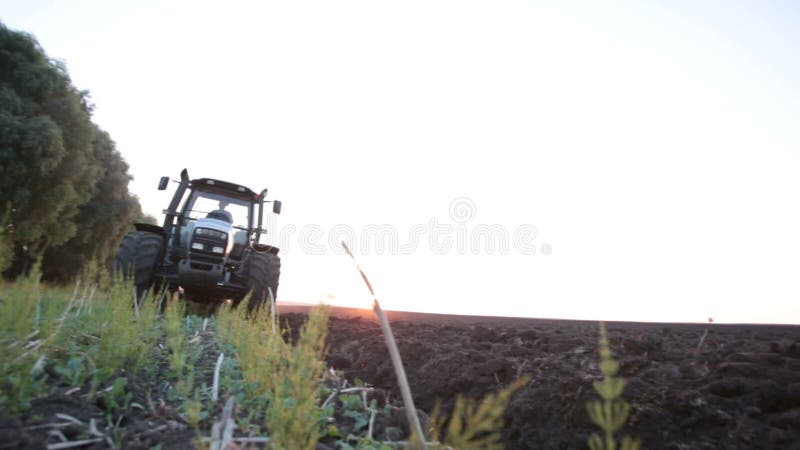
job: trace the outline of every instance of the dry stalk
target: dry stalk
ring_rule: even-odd
[[[373,440],[373,436],[374,424],[376,416],[376,410],[373,408],[369,408],[370,412],[370,416],[368,430],[368,437],[367,435],[368,440],[372,441]]]
[[[352,393],[357,392],[361,392],[366,393],[374,391],[374,388],[368,387],[352,387],[350,388],[338,388],[331,393],[322,404],[321,407],[324,408],[335,398],[340,394]]]
[[[78,308],[77,306],[75,313],[75,317],[79,316],[83,312],[89,293],[89,284],[84,286],[84,287],[80,296]],[[98,286],[95,284],[92,292],[92,296],[94,292],[94,288]]]
[[[215,403],[218,399],[219,383],[219,377],[222,364],[224,357],[224,353],[220,353],[220,354],[216,363],[213,379],[212,390],[212,399]]]
[[[94,285],[94,286],[87,301],[88,309],[88,314],[91,315],[92,313],[93,303],[93,299],[95,291],[96,291],[97,285]]]
[[[112,440],[106,435],[99,431],[96,426],[95,419],[91,419],[88,425],[74,417],[66,414],[56,413],[55,416],[59,419],[64,420],[71,424],[77,425],[81,427],[87,427],[89,433],[98,439],[91,439],[78,441],[64,442],[60,444],[54,444],[46,446],[49,449],[62,449],[86,446],[90,444],[105,441],[109,446],[109,448],[115,448]],[[56,424],[60,427],[64,424]]]
[[[78,279],[75,284],[75,286],[72,294],[68,303],[69,304],[71,305],[77,298],[80,285],[80,280]]]
[[[232,437],[232,441],[243,443],[269,443],[269,437]],[[206,437],[201,438],[201,442],[206,443],[213,443],[213,439]]]
[[[166,299],[168,291],[168,289],[164,288],[162,291],[162,293],[159,300],[157,311],[162,311],[162,307],[165,299]]]
[[[210,440],[210,450],[226,450],[233,440],[233,431],[235,427],[235,420],[232,418],[234,406],[234,398],[230,397],[223,408],[222,416],[219,421],[215,422],[212,426],[212,431]]]
[[[271,287],[267,286],[267,290],[269,298],[270,306],[270,311],[273,333],[277,325],[276,316],[276,301]]]
[[[712,323],[713,323],[713,318],[709,318],[708,321],[709,322],[709,326],[705,329],[703,334],[701,337],[697,347],[695,350],[695,354],[698,355],[701,353],[703,345],[706,339],[710,332],[710,328]]]
[[[48,450],[58,450],[74,448],[81,447],[96,443],[102,442],[104,440],[99,438],[91,439],[73,441],[54,444],[48,444],[47,447]]]
[[[60,419],[68,421],[80,426],[86,426],[83,422],[76,418],[72,416],[65,414],[60,413],[56,413],[55,416]]]
[[[397,345],[389,322],[376,297],[373,289],[366,275],[359,265],[353,254],[349,249],[343,240],[341,244],[347,254],[351,257],[369,290],[373,298],[373,309],[379,320],[395,371],[405,407],[407,418],[411,432],[411,438],[415,440],[409,443],[410,448],[425,448],[424,436],[419,418],[416,411],[411,393],[410,387]]]

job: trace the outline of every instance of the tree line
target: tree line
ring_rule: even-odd
[[[118,243],[134,221],[144,219],[138,199],[128,191],[129,167],[109,135],[91,121],[92,109],[88,91],[76,89],[63,63],[48,57],[32,34],[9,29],[0,21],[0,270],[9,279],[28,271],[35,261],[41,260],[43,277],[50,280],[65,281],[75,276],[92,259],[107,264],[112,260]]]

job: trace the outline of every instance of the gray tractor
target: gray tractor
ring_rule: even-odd
[[[279,248],[259,243],[261,235],[267,231],[262,228],[265,205],[271,203],[273,213],[280,214],[281,201],[266,201],[266,189],[258,194],[246,187],[228,182],[206,178],[190,180],[184,168],[168,209],[164,210],[165,218],[162,226],[139,223],[135,224],[135,230],[124,237],[116,257],[115,270],[134,281],[140,300],[148,289],[167,289],[172,292],[182,289],[188,299],[214,307],[226,298],[237,304],[251,291],[249,308],[257,307],[268,298],[269,289],[276,296],[280,273]],[[170,179],[162,176],[157,189],[165,191]]]

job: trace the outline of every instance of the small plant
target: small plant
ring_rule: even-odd
[[[184,304],[178,301],[170,301],[167,305],[163,319],[163,325],[166,345],[169,350],[169,367],[172,375],[177,381],[177,386],[183,387],[182,381],[187,358],[186,352],[187,340],[182,319],[185,313],[185,309]],[[185,395],[188,392],[180,392]]]
[[[132,392],[126,391],[128,379],[125,377],[117,377],[110,387],[105,393],[104,395],[109,407],[109,411],[123,411],[127,409],[132,399]]]
[[[198,392],[196,390],[193,395],[193,396],[185,398],[183,404],[187,423],[193,428],[197,429],[201,420],[203,420],[207,415],[203,409],[203,403]]]
[[[65,295],[58,293],[43,300],[44,293],[40,281],[40,272],[37,264],[28,275],[11,284],[0,293],[0,372],[4,376],[0,382],[0,409],[15,412],[27,409],[30,405],[30,401],[39,394],[43,385],[42,369],[48,358],[48,354],[61,332],[59,317],[65,318],[69,303]]]
[[[282,332],[266,306],[249,312],[242,308],[237,309],[223,308],[218,313],[218,332],[222,340],[237,349],[236,357],[244,379],[245,390],[266,400],[265,423],[269,435],[271,448],[280,449],[313,449],[323,433],[322,421],[323,411],[320,407],[320,382],[324,370],[323,353],[327,328],[328,308],[320,306],[312,311],[300,332],[298,341],[293,345],[284,340]]]
[[[502,429],[505,409],[512,396],[529,382],[529,377],[522,377],[507,387],[494,394],[487,395],[479,404],[461,396],[457,397],[454,409],[446,429],[440,422],[438,404],[432,415],[431,426],[432,437],[437,441],[442,437],[442,444],[447,447],[461,449],[474,449],[499,450],[503,448],[498,430]]]
[[[94,304],[90,314],[92,322],[96,328],[94,331],[99,339],[92,358],[98,367],[103,369],[97,382],[103,382],[107,376],[112,376],[120,369],[135,371],[151,354],[158,335],[156,325],[158,315],[155,303],[151,301],[143,301],[137,306],[134,302],[134,287],[131,283],[118,280],[111,286],[106,300]]]
[[[89,375],[87,372],[83,359],[79,356],[70,358],[63,364],[54,365],[53,370],[58,375],[71,386],[76,387],[81,387],[86,382]]]
[[[357,433],[364,429],[368,426],[370,417],[370,409],[366,407],[362,398],[360,395],[352,394],[346,394],[339,397],[344,411],[342,415],[351,419],[355,422],[352,427],[353,432]],[[373,409],[375,408],[375,403],[369,406]]]
[[[602,401],[595,401],[587,404],[587,410],[592,421],[603,430],[605,436],[594,434],[589,437],[588,442],[590,450],[638,450],[641,446],[640,440],[627,436],[623,437],[619,447],[614,435],[626,424],[630,410],[630,405],[622,398],[625,382],[622,378],[616,377],[619,369],[619,364],[613,357],[608,341],[605,325],[601,321],[599,345],[600,360],[599,367],[604,378],[593,383],[594,388],[601,397]]]
[[[175,390],[171,393],[182,401],[183,409],[187,423],[193,428],[197,428],[201,420],[207,417],[201,395],[194,387],[195,381],[196,364],[201,355],[199,353],[200,348],[196,346],[191,346],[187,335],[191,330],[191,320],[188,316],[185,323],[183,319],[186,311],[185,303],[172,299],[166,306],[163,319],[164,337],[169,353],[168,361],[170,370],[170,376],[174,381]]]
[[[308,319],[301,329],[298,341],[290,350],[282,352],[284,356],[277,373],[273,373],[272,404],[267,413],[267,426],[276,448],[314,449],[321,434],[320,423],[322,415],[320,404],[320,380],[325,369],[323,358],[325,340],[327,333],[328,308],[320,305],[311,312]]]

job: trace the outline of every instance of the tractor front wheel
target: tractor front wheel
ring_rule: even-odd
[[[276,299],[280,273],[281,262],[279,257],[272,253],[252,253],[248,259],[248,284],[251,294],[248,305],[248,310],[253,310],[260,307],[269,298],[268,290],[272,290],[272,294]]]
[[[137,298],[141,299],[148,288],[152,285],[155,268],[162,253],[164,244],[162,235],[145,231],[135,231],[127,234],[120,245],[115,261],[115,273],[120,274],[125,279],[133,279],[136,289]]]

